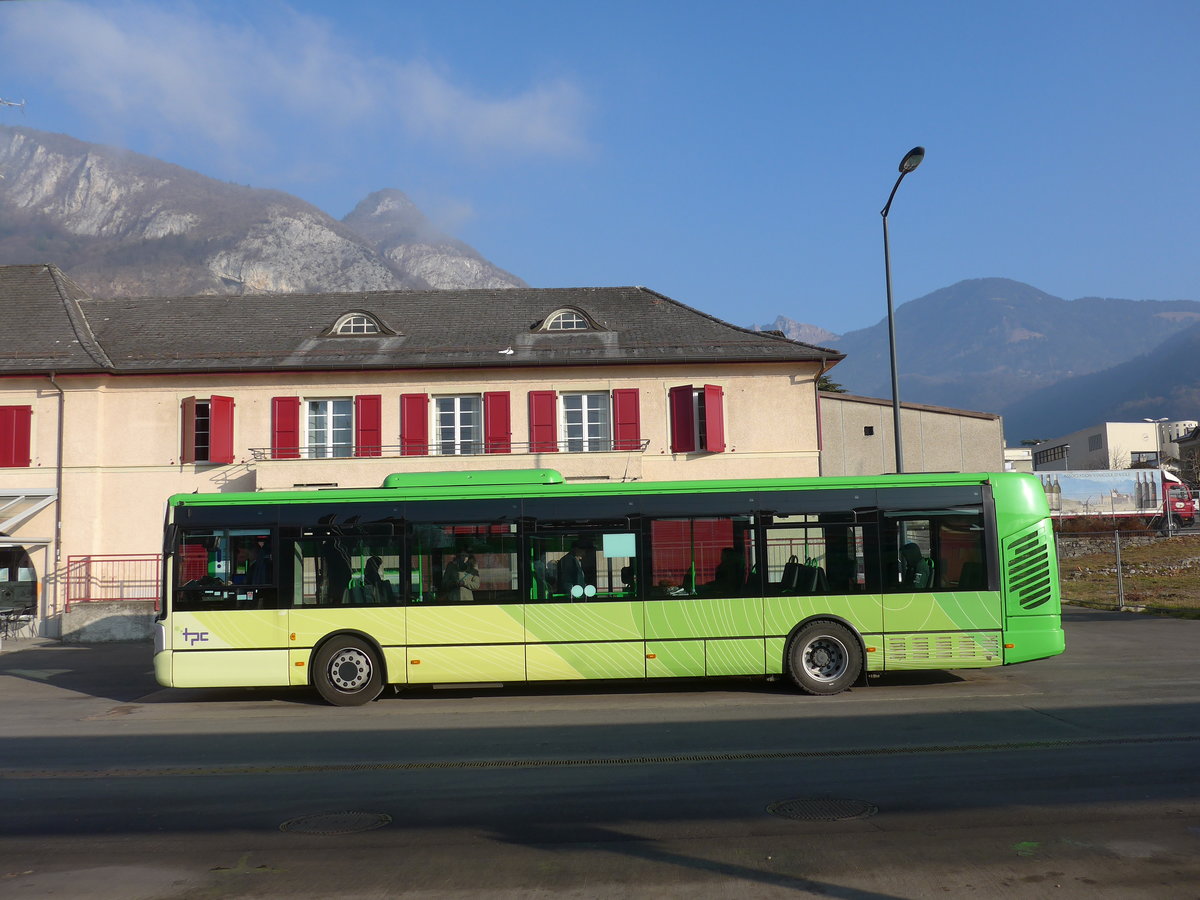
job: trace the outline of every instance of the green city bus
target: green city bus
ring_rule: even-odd
[[[832,695],[879,672],[995,666],[1049,657],[1064,651],[1057,564],[1047,500],[1039,480],[1027,474],[911,474],[867,477],[574,484],[552,469],[389,475],[380,488],[179,495],[169,498],[164,553],[164,600],[156,631],[155,670],[159,683],[171,687],[307,686],[335,705],[363,705],[392,685],[715,676],[788,676],[803,693]]]

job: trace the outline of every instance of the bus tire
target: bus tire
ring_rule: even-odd
[[[814,695],[830,695],[840,693],[858,680],[863,668],[863,653],[857,638],[846,626],[830,621],[817,621],[804,626],[792,639],[788,653],[788,668],[791,679],[802,692]]]
[[[383,677],[381,663],[375,650],[365,640],[347,635],[331,637],[314,655],[312,672],[314,685],[322,697],[331,704],[339,706],[356,706],[365,704],[377,698],[383,690]]]

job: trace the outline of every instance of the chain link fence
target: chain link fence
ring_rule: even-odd
[[[1167,537],[1154,530],[1112,530],[1056,534],[1063,602],[1095,608],[1164,613],[1200,618],[1200,532],[1179,532]]]

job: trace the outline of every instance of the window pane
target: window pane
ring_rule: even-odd
[[[533,552],[533,577],[530,593],[532,601],[583,602],[633,598],[638,596],[637,582],[636,535],[623,525],[610,529],[589,529],[537,534],[531,537]]]
[[[379,329],[376,323],[367,317],[362,315],[349,316],[338,328],[338,334],[377,334]]]
[[[588,324],[586,319],[577,313],[571,311],[567,311],[555,315],[546,326],[547,330],[582,330],[588,328]]]
[[[650,594],[659,597],[722,596],[730,597],[758,593],[752,576],[758,569],[752,522],[749,516],[708,518],[658,519],[651,521],[651,565]]]
[[[443,455],[474,454],[482,452],[482,398],[477,395],[435,398],[435,412],[437,447],[436,452]]]
[[[844,594],[865,591],[868,584],[864,526],[845,521],[837,521],[839,517],[815,516],[775,516],[766,531],[766,559],[764,592],[768,595]]]
[[[403,578],[399,538],[388,535],[365,536],[312,533],[290,543],[293,566],[293,604],[305,607],[383,606],[401,603]]]
[[[353,401],[349,399],[311,400],[307,402],[307,457],[312,458],[347,457],[352,456],[353,432]]]
[[[273,565],[271,535],[259,530],[221,530],[190,530],[182,534],[175,558],[174,570],[175,586],[173,608],[181,610],[275,608],[278,604],[278,593],[275,586],[277,574]]]
[[[211,430],[210,401],[197,401],[195,405],[194,436],[194,460],[200,462],[209,460],[211,440],[210,436]]]
[[[562,433],[568,452],[593,452],[611,449],[611,406],[608,392],[579,393],[562,395],[563,406]]]
[[[899,513],[887,516],[883,524],[881,544],[883,576],[883,589],[888,592],[925,592],[940,589],[986,590],[987,586],[983,517],[979,509],[963,509],[914,514]]]
[[[433,604],[482,603],[519,603],[516,528],[515,524],[413,524],[409,534],[410,603]]]

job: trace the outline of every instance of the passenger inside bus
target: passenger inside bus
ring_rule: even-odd
[[[445,602],[473,602],[475,598],[473,592],[480,587],[481,581],[475,558],[463,547],[455,555],[446,566],[443,574],[441,586],[441,599]]]

